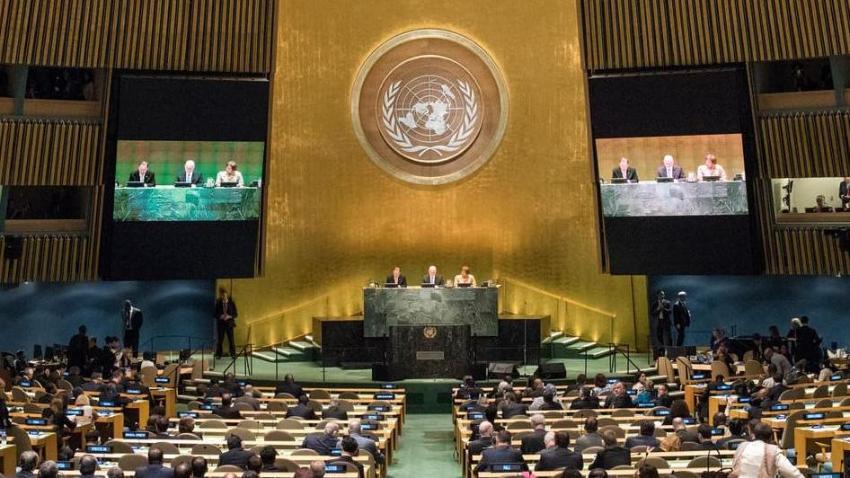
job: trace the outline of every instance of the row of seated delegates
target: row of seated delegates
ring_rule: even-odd
[[[224,170],[218,172],[215,183],[218,188],[224,185],[234,185],[237,187],[244,187],[244,179],[235,161],[228,161],[225,166]],[[156,187],[156,182],[155,173],[149,169],[149,165],[147,161],[141,161],[135,170],[129,175],[128,182],[139,183],[146,187]],[[203,174],[195,170],[195,162],[192,160],[187,160],[184,164],[183,170],[176,175],[176,182],[181,183],[188,183],[194,186],[201,185],[204,181]]]
[[[725,181],[728,179],[724,168],[718,164],[715,156],[709,153],[705,157],[704,164],[699,166],[696,173],[696,181],[704,181],[710,178],[718,178],[715,180]],[[656,173],[656,178],[670,178],[677,181],[687,179],[687,176],[681,167],[676,165],[673,155],[665,155],[662,161],[662,165],[657,168]],[[631,183],[638,183],[639,181],[637,170],[629,165],[629,159],[623,156],[619,161],[619,165],[612,170],[611,179]]]
[[[622,465],[631,465],[631,450],[637,446],[642,454],[655,449],[667,452],[681,451],[685,442],[695,444],[699,450],[735,449],[734,470],[742,477],[766,476],[758,473],[765,464],[786,478],[802,476],[773,442],[774,436],[772,428],[756,419],[746,423],[742,420],[734,420],[728,424],[730,436],[714,441],[712,435],[712,427],[706,424],[699,425],[696,432],[689,430],[681,417],[672,420],[673,430],[660,440],[655,435],[655,424],[649,420],[641,421],[639,434],[627,438],[625,444],[621,446],[613,429],[599,432],[597,419],[592,417],[585,419],[584,432],[577,440],[574,451],[569,449],[570,439],[568,433],[545,431],[545,419],[538,414],[530,417],[536,431],[522,438],[522,450],[511,447],[511,433],[506,430],[495,431],[492,424],[486,421],[480,424],[481,437],[469,443],[469,454],[482,456],[475,471],[489,471],[496,464],[524,464],[523,454],[540,454],[534,471],[567,470],[581,470],[583,466],[582,454],[596,448],[596,456],[589,468],[593,470],[598,468],[609,469]]]
[[[469,266],[463,265],[459,273],[454,278],[453,284],[456,286],[464,286],[477,287],[477,282],[475,276],[471,274]],[[446,282],[443,276],[439,274],[435,265],[430,265],[422,279],[422,284],[439,287],[446,285]],[[387,277],[385,281],[385,286],[396,287],[407,287],[407,280],[405,276],[401,274],[401,270],[399,266],[394,266],[391,272]]]

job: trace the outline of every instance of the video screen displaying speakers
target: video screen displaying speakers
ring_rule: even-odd
[[[150,76],[125,73],[115,75],[112,86],[108,135],[109,177],[114,177],[114,187],[109,188],[104,220],[105,228],[102,267],[104,277],[115,280],[148,279],[185,279],[253,276],[257,259],[263,204],[263,176],[265,169],[269,84],[264,78]]]
[[[597,76],[589,79],[591,121],[605,256],[610,271],[615,274],[721,274],[752,273],[758,269],[753,249],[755,224],[750,214],[747,174],[747,157],[752,157],[753,144],[748,89],[744,70],[738,68],[708,71],[662,72]]]

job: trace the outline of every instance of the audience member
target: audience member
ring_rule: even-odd
[[[331,463],[342,462],[353,464],[358,469],[358,478],[364,478],[364,466],[353,458],[358,455],[359,451],[357,441],[351,437],[344,437],[341,442],[342,453],[340,457],[330,460]]]
[[[672,406],[673,400],[669,394],[669,390],[666,384],[662,383],[655,387],[655,405],[668,408]]]
[[[375,441],[368,437],[362,435],[361,421],[358,419],[351,419],[348,424],[348,432],[349,436],[356,441],[359,449],[365,450],[372,455],[377,463],[382,464],[384,460],[384,456],[380,452]]]
[[[712,439],[712,426],[704,423],[697,426],[697,433],[699,436],[699,442],[702,448],[706,450],[713,450],[717,448],[715,444]]]
[[[293,417],[299,417],[308,420],[313,420],[317,419],[315,412],[309,405],[309,397],[305,394],[299,395],[297,406],[289,407],[285,416],[286,418]]]
[[[535,454],[546,447],[545,441],[544,439],[546,435],[546,421],[544,415],[536,414],[530,417],[530,420],[533,430],[532,432],[522,437],[521,442],[521,450],[523,454]]]
[[[659,478],[659,474],[657,468],[650,464],[646,463],[642,463],[638,469],[636,474],[636,478]]]
[[[337,435],[339,431],[339,425],[334,422],[330,422],[325,425],[324,433],[318,433],[308,434],[304,439],[302,443],[302,448],[308,448],[316,451],[319,455],[326,456],[331,455],[331,451],[337,447],[338,441]]]
[[[19,459],[19,463],[20,471],[16,474],[16,478],[35,478],[35,471],[39,463],[39,455],[35,452],[31,450],[28,450],[21,453]]]
[[[106,474],[107,478],[124,478],[124,473],[122,469],[116,466],[114,466],[108,470]],[[199,477],[194,477],[197,478]]]
[[[173,469],[163,466],[163,451],[159,448],[150,448],[148,455],[148,465],[136,469],[134,475],[135,478],[174,478],[174,473]]]
[[[776,368],[777,372],[783,377],[789,373],[792,367],[788,359],[783,355],[775,352],[772,348],[769,347],[765,349],[764,354],[765,359]]]
[[[644,420],[640,422],[640,430],[638,435],[629,436],[625,442],[625,448],[630,449],[639,446],[646,446],[648,451],[658,447],[659,443],[655,435],[655,423],[650,420]]]
[[[504,400],[501,405],[502,418],[507,419],[517,415],[527,415],[528,407],[520,402],[519,402],[515,394],[510,392],[505,394]]]
[[[616,382],[611,389],[611,393],[607,398],[604,405],[604,408],[634,408],[634,405],[629,395],[627,394],[625,386],[622,382]]]
[[[487,471],[491,471],[493,465],[498,464],[525,463],[520,451],[511,447],[511,432],[504,430],[495,434],[495,441],[492,447],[483,450],[481,459],[476,469],[476,472]]]
[[[213,413],[218,416],[225,419],[241,419],[242,417],[239,409],[232,404],[233,396],[230,392],[221,394],[221,406],[213,410]]]
[[[727,427],[729,435],[717,441],[717,446],[721,449],[727,449],[730,442],[739,440],[746,439],[746,431],[745,422],[740,419],[734,419],[728,422]]]
[[[59,475],[58,471],[58,467],[55,461],[49,460],[40,464],[38,468],[38,474],[39,478],[57,478]]]
[[[572,451],[568,448],[570,440],[568,434],[564,432],[557,432],[549,431],[544,436],[545,449],[540,451],[540,457],[534,471],[545,471],[554,470],[562,468],[577,470],[583,469],[583,459],[581,455]]]
[[[631,465],[631,460],[630,451],[618,444],[616,432],[607,429],[602,432],[602,436],[605,448],[596,455],[596,457],[590,466],[591,469],[596,468],[610,469],[620,465]]]
[[[736,450],[733,462],[733,473],[740,478],[753,478],[779,475],[784,478],[803,478],[802,474],[788,459],[777,446],[772,443],[774,434],[772,429],[768,424],[758,423],[754,429],[754,441],[742,443]]]
[[[253,455],[253,452],[242,448],[242,441],[240,437],[234,434],[232,434],[227,437],[227,445],[228,451],[220,455],[218,466],[233,465],[246,469],[248,463],[248,459]]]
[[[186,463],[181,463],[173,467],[173,474],[174,478],[192,478],[191,472],[190,465]]]
[[[662,422],[662,425],[671,425],[676,418],[691,418],[691,412],[686,402],[681,399],[677,399],[672,402],[670,409],[671,410],[670,414],[666,416]]]
[[[315,460],[310,463],[309,469],[312,473],[312,478],[323,478],[325,475],[325,471],[324,462],[317,460]]]
[[[201,456],[194,456],[191,462],[191,469],[193,478],[204,478],[208,471],[208,466],[207,462],[205,458]]]
[[[278,469],[275,465],[275,461],[277,458],[278,454],[276,450],[273,446],[268,445],[263,447],[260,453],[260,457],[262,464],[262,471],[283,471]]]
[[[328,407],[322,411],[322,419],[325,420],[329,419],[348,420],[348,414],[346,410],[339,405],[339,400],[335,399],[331,399]]]
[[[262,472],[263,468],[263,462],[261,457],[256,454],[252,453],[247,462],[247,471],[256,473],[258,476]]]
[[[479,438],[475,440],[470,441],[467,446],[468,451],[470,456],[479,455],[485,449],[493,445],[493,434],[494,432],[492,423],[485,420],[479,424],[478,431],[479,429]]]
[[[570,406],[570,410],[593,409],[598,409],[600,406],[598,398],[593,393],[593,389],[588,388],[581,389],[579,398],[573,400]]]
[[[297,399],[299,399],[304,393],[303,389],[300,385],[296,383],[293,374],[286,374],[284,378],[284,382],[277,385],[275,389],[275,396],[285,393],[290,395]]]
[[[582,453],[585,448],[594,447],[600,447],[604,446],[604,441],[597,431],[598,429],[598,423],[596,417],[589,417],[585,419],[584,430],[584,434],[577,439],[575,447],[575,451],[578,453]]]

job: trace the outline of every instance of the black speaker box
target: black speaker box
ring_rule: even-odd
[[[678,357],[683,356],[687,357],[691,356],[696,355],[696,346],[666,346],[665,351],[666,357],[672,360]]]
[[[560,379],[566,379],[566,369],[563,363],[559,362],[542,363],[535,372],[535,375],[545,380]]]
[[[372,381],[379,382],[387,382],[395,380],[391,376],[390,371],[388,366],[384,364],[377,363],[372,365]]]
[[[487,376],[487,362],[476,362],[471,367],[470,373],[475,381],[482,381],[486,380]]]
[[[10,236],[6,236],[4,246],[4,258],[7,260],[11,260],[20,259],[22,252],[23,241],[21,237]]]

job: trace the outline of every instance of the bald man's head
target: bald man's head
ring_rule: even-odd
[[[488,437],[492,436],[493,426],[491,422],[488,421],[484,421],[479,424],[479,432],[480,436],[484,437]]]

